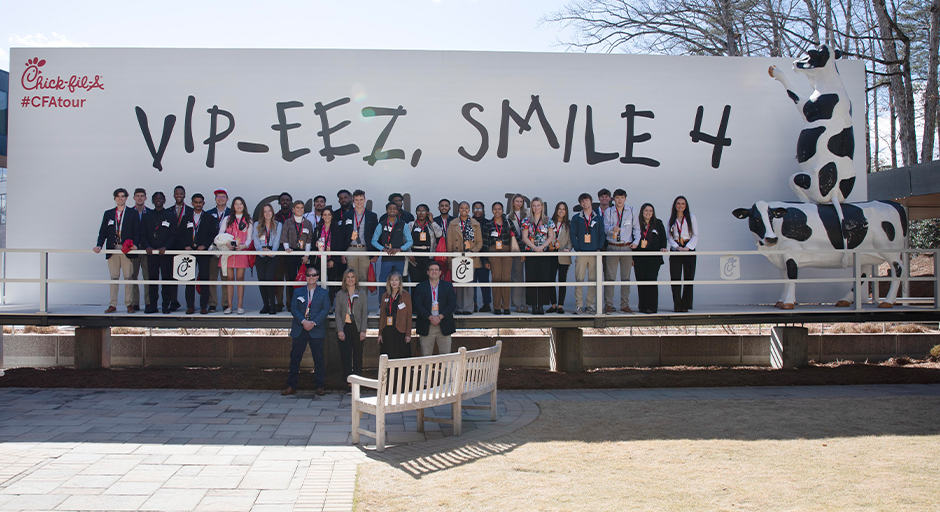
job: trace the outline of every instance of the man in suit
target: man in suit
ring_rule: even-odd
[[[161,279],[165,282],[162,286],[162,309],[164,314],[169,314],[172,300],[176,295],[176,284],[165,284],[173,281],[172,272],[173,256],[164,254],[166,250],[172,248],[178,240],[178,235],[172,211],[164,209],[165,196],[162,192],[158,191],[152,195],[152,202],[154,209],[144,214],[141,228],[143,247],[147,252],[149,271],[148,280],[155,280]],[[151,285],[150,292],[151,304],[145,309],[145,313],[157,313],[158,285]]]
[[[131,210],[125,207],[129,192],[123,188],[117,188],[113,195],[116,207],[105,211],[102,220],[96,245],[93,250],[98,254],[102,249],[111,250],[121,248],[126,240],[131,240],[133,244],[130,250],[135,250],[140,244],[140,224],[139,217]],[[125,280],[133,278],[133,267],[132,260],[137,256],[130,256],[123,254],[106,254],[111,280],[117,281],[122,275]],[[113,313],[117,311],[118,283],[110,285],[110,301],[105,313]],[[135,309],[133,303],[133,289],[135,285],[127,284],[125,288],[125,303],[128,313],[134,313]]]
[[[193,208],[185,204],[185,199],[186,193],[185,189],[181,184],[175,187],[173,195],[175,203],[171,208],[167,208],[172,212],[176,225],[177,233],[181,232],[184,219],[193,212]],[[171,298],[170,312],[178,310],[181,306],[178,300],[178,286],[174,290],[174,294]],[[185,246],[180,244],[178,240],[174,240],[172,246],[167,248],[173,250],[179,250]]]
[[[420,338],[421,351],[423,356],[428,356],[432,354],[436,343],[440,354],[451,353],[451,336],[456,330],[454,315],[456,308],[457,297],[452,284],[441,280],[441,264],[436,261],[431,261],[428,266],[428,274],[429,280],[420,283],[414,288],[413,307],[417,316],[416,331]]]
[[[147,191],[143,188],[136,188],[133,194],[134,205],[131,207],[138,213],[138,220],[141,221],[144,214],[151,209],[146,207]],[[133,267],[132,273],[135,280],[141,276],[145,280],[149,272],[146,257],[135,257],[131,259]],[[139,286],[133,286],[133,302],[135,310],[141,310],[141,301]],[[149,285],[144,285],[144,303],[149,306]]]
[[[292,339],[287,387],[281,394],[286,395],[296,394],[299,369],[302,358],[309,343],[314,363],[314,372],[317,395],[325,395],[325,368],[323,347],[330,304],[328,291],[317,285],[319,274],[317,268],[307,268],[306,275],[307,286],[295,290],[292,298],[290,311],[293,319],[290,335]]]
[[[216,207],[206,212],[215,218],[216,223],[220,223],[222,219],[230,214],[230,209],[227,205],[228,197],[226,189],[221,188],[214,191],[214,196]],[[209,287],[209,312],[216,312],[218,302],[217,299],[221,301],[223,310],[229,307],[227,293],[222,292],[221,297],[217,296],[217,286],[213,285]],[[219,277],[219,256],[210,256],[209,280],[215,283]]]
[[[373,250],[370,245],[378,225],[378,218],[376,214],[366,208],[365,191],[358,189],[353,192],[353,207],[345,213],[341,222],[345,240],[348,244],[347,251],[356,251],[369,252]],[[363,256],[355,256],[343,257],[343,262],[347,264],[349,268],[354,270],[361,281],[367,281],[369,263],[374,263],[378,260],[378,256],[371,257],[367,254]]]
[[[196,193],[191,198],[193,209],[186,214],[180,225],[178,246],[187,250],[195,250],[202,251],[206,250],[212,245],[214,238],[218,232],[218,224],[215,218],[203,209],[205,202],[203,194]],[[196,259],[197,281],[208,281],[209,275],[210,255],[198,255]],[[187,285],[185,290],[186,314],[194,314],[196,285]],[[209,288],[204,282],[200,287],[200,314],[208,314],[209,294]]]

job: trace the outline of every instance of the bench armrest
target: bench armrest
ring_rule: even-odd
[[[370,379],[355,375],[350,375],[346,378],[348,383],[354,385],[359,385],[378,390],[379,381],[376,379]]]

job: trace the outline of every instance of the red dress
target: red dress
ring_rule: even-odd
[[[224,232],[232,235],[240,245],[247,245],[247,241],[250,237],[250,232],[252,228],[252,224],[248,222],[245,218],[239,219],[236,216],[236,220],[230,226],[226,227]],[[227,258],[227,268],[249,268],[249,259],[247,255],[232,255]],[[223,226],[228,223],[227,217],[224,221]],[[220,257],[219,264],[221,268],[222,261]],[[239,229],[240,225],[245,229]]]

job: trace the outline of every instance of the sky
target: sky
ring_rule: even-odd
[[[0,0],[0,69],[9,70],[10,48],[44,46],[246,48],[316,48],[468,50],[542,52],[566,51],[560,41],[566,37],[566,29],[558,25],[541,24],[539,19],[567,4],[570,0],[359,0],[326,1],[170,0],[155,2],[88,0],[84,1]]]

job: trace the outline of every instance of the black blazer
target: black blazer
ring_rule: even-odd
[[[164,208],[171,212],[171,215],[174,219],[177,229],[177,234],[186,226],[185,221],[187,215],[191,215],[194,211],[192,207],[187,205],[184,205],[182,217],[177,217],[175,204],[174,204]],[[173,243],[176,244],[172,249],[181,249],[185,246],[178,244],[183,240],[178,240]]]
[[[366,246],[366,251],[375,251],[371,244],[374,233],[378,225],[378,217],[370,210],[366,209],[364,215],[364,240],[357,240],[357,242]],[[351,237],[355,229],[355,220],[356,214],[355,209],[351,209],[344,214],[342,222],[342,231],[345,238],[345,244],[347,248],[353,243]]]
[[[120,249],[120,244],[116,242],[117,234],[117,229],[115,224],[116,216],[116,207],[104,212],[100,227],[96,247],[103,247],[107,250]],[[122,226],[122,240],[131,239],[138,248],[142,248],[142,240],[139,213],[132,207],[126,207],[123,215]],[[112,254],[106,254],[106,259],[110,258]],[[128,254],[129,259],[137,256]]]
[[[218,233],[218,220],[213,216],[204,210],[201,214],[201,219],[197,230],[194,223],[195,213],[191,208],[184,216],[183,220],[180,224],[178,231],[178,249],[184,249],[190,246],[192,250],[196,250],[198,246],[203,246],[208,250],[211,246],[215,237]]]
[[[442,335],[452,335],[456,330],[454,315],[457,299],[454,287],[451,283],[441,280],[438,286],[438,299],[439,313],[442,317],[440,327]],[[432,306],[431,287],[429,281],[423,281],[414,288],[413,295],[413,309],[417,315],[416,326],[418,336],[428,336],[430,323],[429,317],[431,313]]]
[[[344,231],[334,216],[334,221],[330,229],[330,251],[345,251],[350,241],[345,235]],[[324,225],[322,218],[314,228],[313,244],[313,248],[316,249],[316,243],[319,239],[321,230]],[[336,264],[341,264],[341,256],[330,256],[330,259]]]
[[[164,209],[163,211],[152,210],[144,214],[141,229],[142,249],[150,248],[155,249],[163,248],[166,249],[172,249],[174,244],[178,241],[178,237],[176,225],[176,220],[172,211]]]
[[[666,238],[666,233],[662,220],[656,219],[644,236],[642,226],[641,228],[641,238],[638,244],[636,251],[653,252],[659,252],[667,247]],[[642,257],[634,259],[634,264],[640,263],[641,266],[646,265],[662,265],[664,262],[662,256],[657,257]],[[644,238],[648,241],[646,249],[639,247],[640,243]]]

